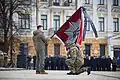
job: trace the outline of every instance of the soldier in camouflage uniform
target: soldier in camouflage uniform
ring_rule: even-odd
[[[66,74],[70,75],[77,75],[87,70],[83,67],[82,67],[84,63],[84,58],[79,46],[74,43],[66,43],[65,45],[68,52],[67,53],[68,59],[67,57],[66,63],[70,71],[70,72]],[[91,72],[89,71],[88,70],[89,73],[88,74]]]

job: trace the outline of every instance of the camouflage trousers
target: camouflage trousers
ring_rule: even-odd
[[[77,60],[73,61],[72,59],[68,59],[67,58],[66,63],[69,69],[72,73],[79,73],[79,72],[84,70],[81,68],[83,64],[83,61]]]

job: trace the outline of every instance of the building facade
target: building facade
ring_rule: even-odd
[[[87,31],[85,39],[82,44],[81,46],[82,50],[82,52],[89,56],[104,56],[104,55],[109,56],[112,58],[114,56],[116,57],[120,55],[120,0],[35,0],[31,0],[31,5],[33,6],[29,8],[28,13],[27,11],[24,15],[18,16],[20,15],[14,15],[18,17],[14,20],[17,21],[20,26],[21,24],[21,29],[19,33],[21,33],[20,36],[22,41],[26,41],[28,44],[28,48],[29,52],[27,52],[33,56],[34,54],[35,56],[34,44],[33,46],[32,38],[33,34],[31,33],[36,29],[36,25],[42,24],[44,26],[43,29],[44,32],[46,36],[53,36],[51,35],[60,28],[67,19],[81,6],[85,7],[87,11],[87,12],[93,21],[93,23],[94,23],[98,33],[98,39],[95,38],[91,27],[88,23],[87,26]],[[52,56],[59,55],[66,56],[66,51],[64,45],[57,36],[54,36],[49,42],[48,40],[48,45],[46,45],[46,48],[45,53],[46,51],[46,56]]]

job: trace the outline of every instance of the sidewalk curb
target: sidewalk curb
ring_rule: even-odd
[[[11,71],[16,70],[14,71],[23,70],[27,70],[24,68],[0,68],[0,71]]]

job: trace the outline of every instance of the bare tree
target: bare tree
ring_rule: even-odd
[[[19,10],[24,9],[24,6],[21,5],[23,4],[25,0],[0,0],[0,29],[3,30],[3,34],[4,32],[3,37],[3,43],[4,45],[2,51],[8,53],[8,52],[10,48],[11,64],[12,62],[12,52],[13,46],[12,48],[13,44],[13,27],[16,27],[12,25],[14,24],[13,18],[13,14],[17,12],[21,13],[19,12],[22,12]],[[17,26],[16,29],[19,29]]]

